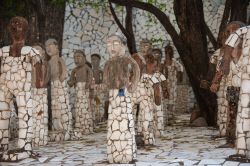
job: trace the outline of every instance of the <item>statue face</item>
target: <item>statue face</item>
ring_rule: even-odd
[[[154,63],[147,63],[147,72],[148,74],[152,74],[155,73],[157,65],[157,61],[152,62]]]
[[[59,53],[58,46],[52,43],[50,43],[45,46],[46,51],[49,56],[59,55]]]
[[[91,59],[91,63],[93,66],[93,68],[98,68],[100,64],[100,58],[99,58],[96,56],[92,56]]]
[[[167,58],[172,59],[173,57],[173,48],[170,46],[166,46],[165,49],[165,54],[166,60]]]
[[[161,61],[161,52],[157,50],[154,50],[152,53],[157,62],[160,63]]]
[[[12,39],[12,40],[17,41],[24,40],[26,37],[26,33],[28,28],[28,24],[27,20],[22,17],[15,17],[11,19],[9,24],[8,29],[11,35]]]
[[[112,56],[110,57],[115,57],[121,55],[123,50],[124,50],[124,46],[121,41],[117,36],[111,36],[111,37],[107,39],[107,49],[108,53]]]
[[[141,43],[140,46],[140,51],[144,54],[148,53],[148,52],[152,47],[153,46],[149,43]]]
[[[40,55],[41,55],[43,60],[45,59],[45,51],[41,46],[37,45],[36,45],[32,47],[39,51]]]
[[[86,63],[86,59],[85,56],[84,56],[80,53],[75,53],[74,56],[74,61],[77,67],[78,66],[82,66]]]

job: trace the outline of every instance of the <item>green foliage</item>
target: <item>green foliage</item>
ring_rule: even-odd
[[[161,37],[159,38],[152,38],[151,41],[153,45],[159,45],[163,43],[164,41]]]

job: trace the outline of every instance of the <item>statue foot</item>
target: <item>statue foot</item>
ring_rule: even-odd
[[[227,158],[225,159],[228,161],[236,161],[244,163],[250,163],[250,159],[248,159],[245,155],[237,154],[233,154],[235,155],[231,155]]]

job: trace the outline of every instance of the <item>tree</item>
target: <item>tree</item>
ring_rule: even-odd
[[[20,16],[24,17],[28,20],[29,24],[29,29],[27,41],[28,46],[38,42],[43,43],[48,39],[52,37],[58,40],[59,46],[61,49],[62,41],[63,28],[64,22],[65,0],[25,0],[21,1],[17,0],[2,0],[0,3],[0,12],[1,10],[0,19],[0,39],[2,39],[0,42],[0,46],[7,45],[10,43],[10,39],[8,35],[7,28],[8,23],[10,19],[14,16]]]

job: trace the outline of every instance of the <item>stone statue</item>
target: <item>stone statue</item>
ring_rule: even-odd
[[[90,107],[89,89],[92,81],[93,73],[91,68],[85,63],[87,62],[85,53],[81,50],[77,50],[74,54],[74,61],[76,65],[76,67],[72,70],[70,79],[68,83],[70,87],[74,86],[76,90],[75,109],[75,119],[76,117],[75,124],[75,129],[79,130],[80,134],[88,134],[93,132],[93,120],[92,113]]]
[[[237,109],[235,106],[239,105],[238,104],[239,95],[234,97],[237,99],[235,102],[230,101],[228,97],[232,95],[232,92],[229,92],[233,89],[237,89],[232,91],[235,95],[239,93],[240,89],[240,82],[239,78],[236,77],[240,77],[240,72],[236,71],[234,67],[229,70],[234,70],[231,74],[227,75],[223,75],[222,73],[221,66],[222,65],[224,64],[223,59],[231,55],[225,55],[226,47],[228,47],[224,44],[220,50],[220,60],[217,65],[217,70],[211,85],[210,90],[213,92],[219,91],[217,92],[218,100],[218,118],[217,116],[219,126],[220,136],[226,136],[227,138],[227,144],[222,146],[222,147],[226,147],[228,146],[233,147],[235,143],[236,136],[235,133],[236,121]],[[230,22],[226,27],[224,31],[224,37],[222,41],[225,42],[229,35],[234,32],[239,28],[240,28],[241,24],[240,22]],[[235,52],[241,50],[241,48],[235,48]],[[236,66],[234,65],[236,64],[232,63],[231,66]],[[238,45],[238,46],[242,47],[242,44]],[[238,53],[240,57],[240,55],[242,53]],[[232,83],[232,80],[236,80],[234,81]],[[237,74],[238,76],[234,75]]]
[[[32,128],[33,125],[32,120],[32,112],[33,108],[31,91],[32,85],[32,66],[36,66],[36,64],[41,62],[41,56],[37,50],[33,48],[28,46],[24,46],[27,32],[28,28],[28,24],[27,20],[22,17],[12,17],[8,26],[8,29],[11,35],[12,43],[10,46],[6,46],[0,49],[1,66],[0,87],[0,144],[0,161],[15,161],[23,159],[29,157],[32,153],[32,139],[33,135]],[[9,105],[15,95],[17,103],[18,111],[19,130],[18,139],[18,149],[7,152],[9,143],[9,129],[10,109]],[[37,88],[43,87],[41,77],[37,76],[38,81]]]
[[[154,48],[152,51],[152,53],[157,62],[157,69],[155,70],[160,71],[161,65],[162,56],[162,52],[161,49],[157,48]]]
[[[32,77],[32,83],[33,109],[33,146],[42,146],[47,144],[48,142],[48,110],[47,91],[47,87],[49,80],[49,66],[47,61],[46,60],[45,50],[42,44],[38,43],[33,46],[33,48],[37,49],[42,57],[42,59],[43,63],[37,64],[38,65],[40,70],[36,70],[35,66],[34,68],[33,66]],[[37,79],[38,81],[37,76],[41,76],[43,81],[43,85],[40,89],[36,88],[37,83],[38,85]]]
[[[111,35],[107,38],[107,50],[111,58],[106,62],[104,69],[103,85],[99,87],[105,88],[109,90],[109,100],[108,123],[107,144],[108,163],[131,163],[135,159],[136,155],[136,145],[135,140],[134,121],[132,113],[131,93],[136,90],[136,86],[139,80],[140,73],[139,68],[136,62],[129,56],[125,54],[125,50],[126,40],[120,33],[116,33]],[[133,71],[133,75],[134,76],[130,77],[131,69]]]
[[[150,40],[146,39],[142,39],[142,41],[140,43],[140,53],[141,53],[143,57],[147,54],[150,53],[152,53],[152,42]]]
[[[139,66],[141,73],[140,81],[138,82],[137,86],[136,91],[132,93],[132,99],[134,119],[137,119],[136,114],[139,114],[138,115],[137,124],[137,134],[136,136],[137,144],[149,145],[153,145],[155,142],[154,121],[154,94],[153,85],[151,81],[151,77],[147,72],[147,67],[145,58],[139,53],[137,53],[132,56],[135,60]],[[151,54],[151,56],[154,61],[154,58]],[[138,109],[138,113],[137,112],[137,108]]]
[[[66,75],[67,71],[66,70],[66,66],[63,60],[59,55],[58,42],[54,39],[48,39],[45,43],[46,52],[50,57],[50,59],[48,63],[49,64],[50,72],[49,74],[51,87],[51,95],[52,125],[52,129],[53,131],[49,134],[51,142],[52,141],[70,140],[70,132],[72,129],[72,114],[70,110],[69,99],[68,93],[67,90]]]
[[[104,109],[105,101],[108,100],[108,95],[107,97],[106,92],[102,93],[99,93],[95,91],[92,92],[94,96],[93,99],[93,111],[95,118],[95,122],[97,123],[102,121],[105,119],[104,116]],[[100,67],[101,56],[98,54],[92,54],[91,57],[91,62],[92,66],[93,74],[94,83],[97,84],[101,84],[103,81],[103,72],[101,68]]]
[[[164,109],[167,109],[168,111],[168,115],[171,116],[175,111],[176,102],[177,96],[177,73],[179,72],[183,72],[183,66],[172,56],[174,55],[173,48],[171,45],[167,45],[165,48],[165,58],[164,62],[161,66],[161,72],[167,79],[167,83],[162,86],[163,90],[163,95],[165,99],[164,102]]]
[[[229,108],[228,101],[226,96],[227,92],[228,79],[232,79],[227,77],[226,75],[222,75],[220,68],[224,54],[225,49],[225,45],[224,43],[223,46],[219,49],[212,55],[210,59],[210,63],[215,64],[216,64],[216,73],[212,82],[210,89],[213,92],[217,92],[218,114],[217,112],[217,123],[219,127],[219,136],[226,136],[226,135],[227,130],[230,134],[230,132],[228,128],[229,112]],[[228,38],[230,34],[237,30],[240,26],[239,22],[232,22],[227,25],[223,33],[222,42],[225,43],[226,39]]]
[[[229,143],[236,144],[237,154],[229,157],[235,160],[250,160],[250,144],[249,140],[250,126],[250,115],[248,114],[249,106],[249,99],[250,95],[249,90],[249,74],[250,74],[248,69],[250,65],[249,63],[250,57],[249,59],[250,50],[249,52],[250,43],[249,39],[250,33],[250,26],[242,27],[243,24],[240,22],[232,22],[232,24],[236,24],[231,26],[231,34],[225,42],[225,46],[223,59],[221,64],[219,70],[222,76],[226,75],[228,88],[227,89],[227,98],[229,105],[229,111],[228,128],[226,134]],[[234,32],[233,30],[237,25],[241,27]],[[234,132],[232,131],[236,131],[236,137]],[[221,79],[218,77],[217,81]],[[213,82],[216,84],[218,82]]]

